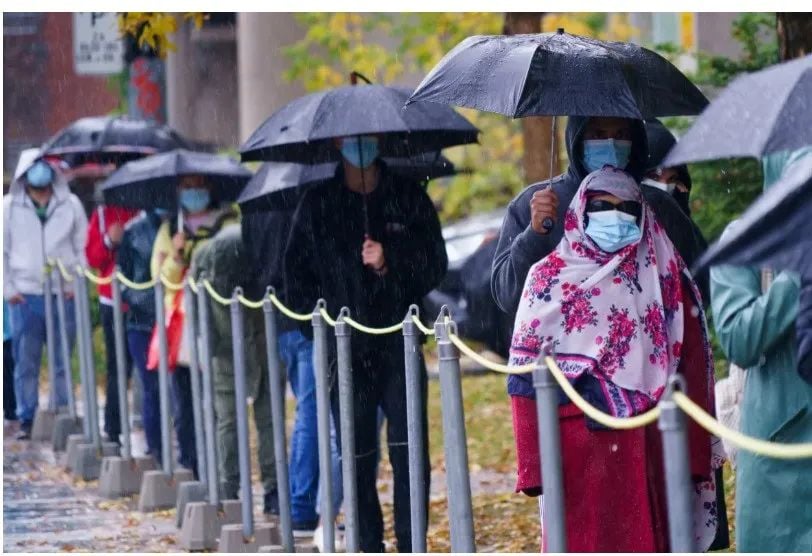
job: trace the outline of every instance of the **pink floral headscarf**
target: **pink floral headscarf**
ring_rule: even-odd
[[[677,371],[683,337],[683,294],[681,278],[685,265],[642,197],[639,187],[632,177],[623,171],[608,166],[587,175],[566,212],[564,236],[556,249],[530,269],[523,291],[515,323],[510,354],[510,364],[516,366],[535,361],[544,347],[550,346],[562,371],[575,384],[585,372],[597,379],[610,413],[619,416],[640,414],[657,403],[669,377]],[[584,217],[588,194],[596,191],[610,193],[621,199],[642,202],[641,240],[613,253],[604,253],[585,232]]]

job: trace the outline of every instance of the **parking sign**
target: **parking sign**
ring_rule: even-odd
[[[105,75],[118,73],[122,71],[124,66],[123,55],[123,44],[119,32],[116,12],[78,12],[73,14],[73,44],[75,72],[80,75]]]

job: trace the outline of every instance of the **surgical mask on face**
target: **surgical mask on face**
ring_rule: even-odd
[[[197,213],[206,209],[210,203],[210,193],[207,189],[193,188],[189,188],[180,190],[180,205],[190,213]]]
[[[620,211],[609,211],[591,212],[587,213],[589,220],[585,232],[604,252],[613,253],[641,239],[641,231],[634,216]]]
[[[629,161],[632,145],[632,141],[622,140],[607,139],[603,140],[583,140],[583,157],[582,161],[584,166],[589,173],[601,169],[605,165],[609,165],[619,169],[625,169]]]
[[[25,177],[29,186],[35,189],[43,189],[49,187],[52,183],[54,179],[54,171],[46,162],[38,161],[31,166],[26,172]]]
[[[675,188],[675,184],[671,183],[666,183],[660,182],[651,178],[645,178],[641,181],[641,185],[645,185],[653,187],[661,190],[673,195]]]
[[[351,164],[356,167],[365,169],[372,165],[379,155],[378,138],[369,136],[363,136],[359,138],[355,137],[345,138],[342,143],[341,152],[343,157]]]

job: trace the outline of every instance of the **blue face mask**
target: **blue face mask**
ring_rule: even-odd
[[[585,232],[604,252],[613,253],[641,239],[641,231],[634,216],[617,210],[591,212],[587,213],[589,220]]]
[[[582,162],[588,173],[601,169],[605,165],[609,165],[619,169],[625,169],[629,161],[631,152],[632,142],[624,140],[604,139],[606,140],[583,140],[583,155]]]
[[[45,188],[51,185],[54,179],[54,170],[45,162],[39,161],[35,163],[27,170],[25,175],[28,185],[38,189]]]
[[[180,204],[185,210],[191,213],[197,213],[206,209],[210,203],[210,193],[207,189],[191,188],[180,190]]]
[[[342,155],[349,163],[358,168],[367,168],[373,164],[379,155],[378,141],[377,137],[367,136],[362,136],[360,140],[356,137],[348,137],[343,140],[341,150]]]

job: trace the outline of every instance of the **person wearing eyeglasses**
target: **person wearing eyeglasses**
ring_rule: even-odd
[[[713,364],[700,294],[676,248],[654,215],[634,178],[623,170],[607,165],[585,177],[563,216],[563,237],[554,250],[530,268],[521,296],[510,349],[511,367],[537,362],[542,354],[552,354],[571,384],[590,404],[615,417],[639,416],[657,405],[671,376],[679,372],[684,377],[692,399],[708,410],[713,407]],[[568,549],[574,552],[657,552],[669,550],[661,440],[656,424],[631,430],[611,430],[589,419],[561,392],[559,402]],[[699,550],[707,550],[717,533],[714,469],[722,464],[718,441],[691,422],[689,432],[691,476],[696,493],[695,533]],[[518,374],[516,380],[527,382],[528,388],[513,389],[511,398],[518,467],[517,491],[536,497],[542,493],[535,400],[532,394],[532,377]]]

